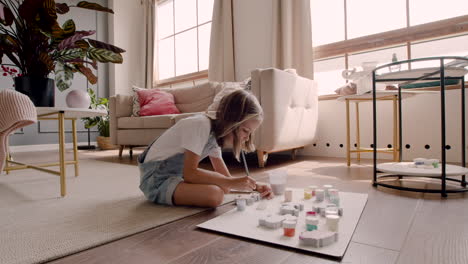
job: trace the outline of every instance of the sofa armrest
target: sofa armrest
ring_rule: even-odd
[[[252,91],[259,100],[264,112],[264,120],[260,128],[256,131],[255,144],[258,150],[269,152],[298,148],[312,143],[315,135],[318,118],[318,97],[316,85],[312,80],[274,68],[260,69],[252,71],[251,75],[252,79]]]
[[[120,117],[130,117],[132,114],[133,100],[133,96],[129,95],[122,95],[118,94],[110,97],[109,102],[109,116],[110,136],[112,144],[118,145],[117,131],[118,127],[118,123],[117,119]]]

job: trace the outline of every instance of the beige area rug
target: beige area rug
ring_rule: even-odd
[[[139,180],[138,168],[133,165],[118,164],[92,160],[81,160],[80,165],[80,176],[74,177],[73,165],[67,167],[67,195],[60,199],[59,177],[33,170],[27,170],[15,171],[8,175],[0,173],[0,263],[4,264],[19,263],[40,263],[64,256],[133,234],[198,213],[204,210],[200,208],[176,207],[159,206],[146,201],[144,197],[138,188]]]

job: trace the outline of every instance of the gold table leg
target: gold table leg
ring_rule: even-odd
[[[360,164],[361,158],[360,151],[359,151],[361,146],[360,143],[360,129],[359,112],[359,102],[355,102],[356,108],[356,134],[357,152],[357,159]]]
[[[72,119],[72,128],[73,146],[73,153],[74,159],[75,165],[74,163],[75,172],[75,176],[76,178],[79,174],[79,166],[78,159],[77,144],[77,140],[76,123],[76,119]]]
[[[347,131],[346,136],[346,150],[347,166],[350,166],[350,128],[349,111],[349,101],[350,100],[346,99],[346,127]]]
[[[61,191],[61,195],[63,198],[66,194],[66,178],[65,157],[65,138],[64,117],[64,112],[62,111],[58,113],[59,136],[59,151],[60,173],[60,179]]]

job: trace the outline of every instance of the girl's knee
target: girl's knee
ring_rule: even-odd
[[[213,208],[217,207],[221,205],[224,199],[224,191],[219,187],[215,185],[211,185],[210,188],[209,193],[210,193],[209,197],[208,195],[207,206]]]

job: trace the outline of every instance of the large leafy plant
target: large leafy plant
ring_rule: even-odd
[[[96,126],[98,127],[99,135],[105,137],[110,137],[109,122],[109,103],[108,98],[98,98],[94,91],[90,88],[88,88],[88,94],[90,95],[91,101],[90,108],[93,109],[106,110],[108,114],[104,116],[99,116],[83,118],[85,128],[88,129]]]
[[[57,21],[57,16],[68,13],[71,8],[80,8],[98,11],[113,13],[111,9],[102,6],[98,4],[85,1],[81,1],[74,5],[70,5],[66,3],[57,3],[53,0],[0,0],[0,64],[18,67],[21,75],[26,76],[48,77],[51,72],[55,73],[56,84],[60,92],[70,88],[74,73],[82,73],[92,85],[98,81],[91,68],[97,70],[97,62],[123,63],[122,54],[125,50],[109,44],[89,38],[96,31],[90,30],[77,30],[73,19],[68,19],[61,26]],[[1,62],[4,55],[14,64],[5,64]]]

